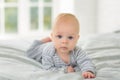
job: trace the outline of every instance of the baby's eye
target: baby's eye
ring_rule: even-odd
[[[70,39],[70,40],[74,38],[71,36],[69,36],[68,39]]]
[[[57,38],[61,39],[63,37],[61,35],[57,35]]]

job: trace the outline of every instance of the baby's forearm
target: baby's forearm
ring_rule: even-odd
[[[51,42],[51,38],[49,37],[47,37],[40,40],[40,41],[44,43]]]
[[[28,50],[26,52],[26,56],[28,56],[30,58],[34,59],[38,61],[40,61],[42,53],[43,47],[41,47],[39,46],[43,44],[44,43],[38,40],[35,40]],[[38,59],[38,57],[39,57],[39,58]]]

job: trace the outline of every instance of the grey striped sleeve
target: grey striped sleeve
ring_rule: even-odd
[[[41,57],[43,48],[42,44],[44,43],[38,40],[35,40],[28,50],[26,51],[26,55],[31,58],[36,60],[37,61],[41,62]]]
[[[62,72],[65,73],[63,72],[67,73],[66,72],[67,67],[66,66],[60,67],[56,67],[55,65],[56,63],[53,59],[55,54],[55,50],[54,46],[50,44],[50,45],[47,46],[45,50],[44,48],[44,53],[42,55],[42,63],[43,69],[55,72]],[[60,65],[59,64],[59,66],[60,66]]]
[[[94,64],[93,64],[91,59],[89,58],[84,50],[80,49],[76,51],[77,54],[76,57],[77,55],[76,60],[78,65],[81,70],[81,72],[90,71],[94,73],[95,75],[96,73],[96,72]]]

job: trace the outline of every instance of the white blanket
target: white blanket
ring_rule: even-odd
[[[81,77],[81,73],[66,73],[68,74],[63,73],[51,72],[42,70],[41,67],[40,63],[28,58],[25,56],[25,52],[28,48],[30,46],[31,42],[23,40],[13,40],[9,41],[0,41],[0,80],[85,80]],[[87,80],[120,80],[120,37],[119,39],[120,34],[116,34],[110,33],[112,34],[101,35],[91,38],[90,38],[83,43],[82,44],[83,49],[85,49],[95,65],[97,70],[97,73],[96,78],[92,79],[84,79]]]

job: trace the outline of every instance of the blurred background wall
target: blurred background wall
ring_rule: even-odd
[[[112,32],[116,30],[120,30],[120,7],[119,3],[120,5],[120,0],[76,0],[75,5],[75,12],[79,18],[81,23],[81,33],[85,35],[90,34],[88,33],[93,34],[91,33],[96,34],[103,33]]]
[[[81,30],[80,28],[81,33],[80,31],[82,37],[97,34],[99,34],[111,32],[118,30],[120,30],[120,0],[0,0],[0,39],[7,39],[20,37],[37,36],[46,36],[50,34],[50,31],[52,27],[52,23],[57,15],[62,12],[71,13],[76,15],[80,22]]]

